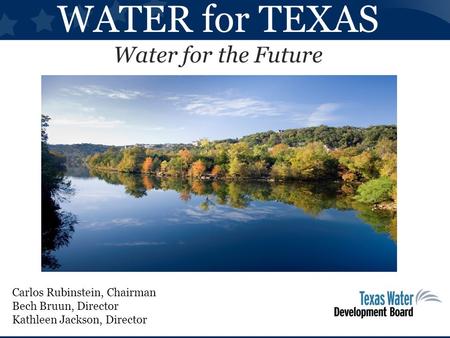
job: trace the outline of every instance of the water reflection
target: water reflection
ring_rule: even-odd
[[[61,211],[58,202],[50,198],[42,200],[42,233],[41,260],[42,268],[54,270],[58,269],[60,265],[54,254],[55,251],[63,247],[68,245],[72,237],[74,230],[74,226],[77,222],[76,216],[71,213]]]
[[[263,181],[241,181],[187,180],[108,172],[73,170],[69,167],[70,179],[75,192],[68,201],[58,201],[59,205],[48,205],[42,209],[50,210],[50,214],[43,214],[43,270],[57,269],[63,271],[396,271],[396,218],[394,213],[373,210],[369,207],[355,202],[352,196],[352,187],[334,183],[324,184],[279,183]],[[76,215],[78,222],[74,219],[69,215]]]
[[[64,166],[61,159],[48,152],[44,143],[42,155],[42,175],[41,198],[41,265],[43,269],[57,270],[60,266],[58,260],[54,254],[57,250],[68,245],[74,232],[74,227],[77,223],[77,219],[75,215],[61,209],[60,203],[66,202],[73,192],[70,181],[66,179]]]
[[[329,209],[346,210],[357,210],[357,217],[366,223],[371,225],[374,230],[379,233],[387,233],[393,241],[396,241],[397,224],[395,212],[373,209],[369,206],[355,201],[353,197],[354,187],[333,182],[317,184],[298,182],[239,181],[185,180],[178,178],[161,178],[153,176],[91,170],[90,174],[110,184],[123,185],[127,194],[137,198],[145,197],[150,190],[170,190],[178,192],[180,201],[189,202],[193,196],[202,197],[198,206],[201,211],[206,212],[218,206],[226,206],[236,209],[246,209],[252,201],[275,201],[294,206],[310,216],[317,217],[324,217],[323,212]]]

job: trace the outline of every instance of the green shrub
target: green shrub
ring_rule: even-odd
[[[371,180],[358,187],[356,199],[361,202],[366,203],[374,204],[383,202],[391,200],[392,192],[394,186],[394,182],[389,178],[385,177],[380,178]]]

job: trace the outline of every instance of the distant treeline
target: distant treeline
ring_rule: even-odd
[[[85,143],[80,144],[62,144],[48,145],[49,150],[53,153],[63,156],[65,160],[67,166],[72,167],[84,166],[87,158],[88,157],[96,153],[104,152],[110,148],[114,148],[118,150],[133,146],[112,146],[97,144]],[[152,149],[164,150],[171,151],[177,151],[181,149],[188,148],[192,147],[192,144],[154,144],[150,145],[137,145],[143,147],[152,147]]]
[[[110,146],[94,144],[85,143],[81,144],[63,145],[65,144],[48,145],[49,150],[53,153],[61,155],[65,158],[66,164],[69,166],[80,166],[84,164],[87,157],[96,153],[100,153],[106,151]]]
[[[252,134],[245,136],[240,139],[229,139],[212,142],[215,143],[227,143],[231,144],[241,142],[245,142],[252,146],[261,145],[263,144],[272,147],[278,144],[285,144],[291,147],[295,147],[307,144],[313,142],[321,142],[329,148],[352,147],[356,146],[369,147],[375,146],[378,141],[383,138],[391,140],[396,140],[397,134],[397,130],[396,126],[375,126],[367,128],[347,127],[336,127],[320,126],[316,127],[263,132]],[[79,166],[84,164],[87,157],[97,153],[105,152],[111,146],[99,144],[81,143],[83,144],[62,144],[48,145],[49,150],[53,152],[65,156],[67,166]],[[165,151],[178,151],[184,149],[190,149],[196,147],[192,144],[187,144],[179,143],[177,144],[160,144],[138,145],[142,147]],[[129,145],[127,146],[114,146],[119,150],[123,148],[133,147]]]
[[[241,141],[246,142],[252,146],[264,144],[272,147],[281,143],[293,147],[301,146],[313,142],[321,142],[329,148],[337,148],[361,146],[364,147],[374,147],[380,139],[386,139],[395,141],[397,138],[397,127],[393,125],[381,125],[366,128],[350,127],[351,126],[339,127],[332,127],[324,126],[296,129],[263,132],[249,135],[242,138]]]
[[[207,179],[259,179],[308,181],[341,180],[345,182],[363,183],[358,189],[358,198],[363,202],[374,204],[385,202],[396,202],[396,167],[397,159],[396,126],[378,126],[367,128],[344,127],[338,128],[321,126],[319,127],[253,134],[237,140],[213,141],[201,140],[194,146],[177,150],[156,149],[139,146],[122,148],[110,147],[106,151],[89,156],[86,163],[92,168],[122,172],[150,174],[172,177],[187,177]]]

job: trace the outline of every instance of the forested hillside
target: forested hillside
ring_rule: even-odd
[[[135,146],[155,149],[163,151],[177,151],[183,149],[188,149],[192,147],[192,144],[162,144],[140,145],[112,146],[97,144],[84,143],[82,144],[64,144],[48,145],[50,151],[56,154],[62,155],[65,159],[67,166],[72,167],[83,166],[88,157],[96,153],[102,153],[109,149],[113,149],[120,150],[124,148],[135,147]]]
[[[360,146],[363,147],[374,147],[380,139],[386,139],[395,141],[397,138],[397,130],[396,126],[375,126],[367,128],[347,127],[336,127],[320,126],[307,128],[282,130],[278,131],[270,131],[252,134],[245,136],[240,139],[229,139],[210,142],[214,144],[226,143],[231,144],[241,141],[247,143],[249,146],[264,145],[272,147],[278,144],[283,144],[293,147],[304,145],[313,142],[321,142],[329,148],[336,148]],[[93,154],[104,152],[112,146],[97,144],[84,143],[68,145],[63,144],[49,145],[49,150],[64,156],[68,165],[77,166],[84,163],[85,159]],[[193,144],[160,144],[140,145],[143,147],[168,152],[194,148]],[[119,150],[125,147],[133,147],[129,145],[113,147]]]
[[[239,140],[213,141],[201,140],[194,146],[177,150],[156,149],[138,146],[124,148],[110,147],[106,152],[98,153],[88,157],[87,162],[91,168],[124,172],[150,174],[161,176],[210,179],[261,179],[310,181],[339,180],[349,184],[346,189],[350,194],[355,187],[350,184],[358,185],[358,198],[363,202],[374,204],[396,201],[397,161],[396,126],[377,126],[364,129],[349,127],[337,128],[321,127],[262,133],[246,136]]]
[[[243,137],[240,141],[247,142],[250,146],[265,144],[270,147],[282,143],[292,147],[302,145],[313,142],[321,142],[330,148],[350,147],[360,145],[364,147],[373,147],[381,139],[397,140],[397,126],[388,125],[386,126],[375,126],[367,128],[347,127],[332,127],[324,126],[296,129],[292,129],[276,131],[271,131],[253,134]]]
[[[99,145],[95,144],[83,143],[83,144],[61,145],[63,144],[48,145],[49,151],[65,156],[66,164],[70,166],[78,166],[82,165],[87,157],[96,153],[102,152],[106,151],[109,147],[105,145]]]

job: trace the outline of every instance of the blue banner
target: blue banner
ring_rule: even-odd
[[[238,1],[198,0],[194,1],[180,0],[152,0],[148,1],[112,0],[107,1],[65,0],[52,0],[25,2],[14,0],[2,0],[0,7],[0,39],[7,40],[196,40],[219,40],[224,39],[247,40],[447,40],[450,36],[450,1],[438,0],[360,0],[352,1],[292,0]]]

